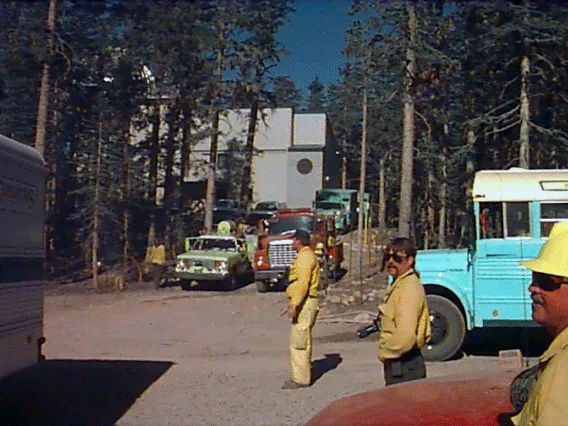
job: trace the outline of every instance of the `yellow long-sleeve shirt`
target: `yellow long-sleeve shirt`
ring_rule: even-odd
[[[512,418],[512,422],[517,426],[536,425],[546,426],[551,425],[568,425],[568,384],[568,329],[564,329],[553,341],[549,347],[539,359],[539,370],[538,377],[521,412]]]
[[[430,319],[426,301],[424,289],[417,275],[412,269],[399,277],[388,287],[382,303],[379,305],[381,329],[379,335],[379,351],[378,356],[381,361],[398,358],[415,347],[421,348],[431,337]]]
[[[161,245],[157,246],[153,246],[149,248],[147,257],[147,261],[150,263],[162,265],[166,265],[165,247],[164,245]]]
[[[290,267],[289,274],[289,280],[290,284],[286,290],[291,305],[300,305],[308,296],[317,297],[317,292],[319,285],[319,265],[315,254],[310,247],[304,247],[297,253],[296,257]]]

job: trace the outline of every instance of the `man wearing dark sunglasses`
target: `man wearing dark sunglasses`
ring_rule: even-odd
[[[425,292],[418,275],[414,268],[416,252],[416,247],[409,238],[395,238],[385,249],[383,261],[383,268],[392,278],[392,282],[387,289],[382,304],[378,305],[380,322],[379,341],[379,359],[383,362],[385,383],[389,385],[426,377],[426,367],[420,349],[431,337],[429,313],[426,303]]]
[[[559,223],[552,228],[549,239],[542,247],[536,259],[519,262],[532,271],[532,281],[529,287],[532,303],[532,319],[544,327],[553,339],[549,347],[539,359],[539,363],[536,370],[536,381],[532,386],[527,400],[522,409],[512,420],[515,425],[568,425],[568,267],[568,233],[565,229],[565,224]]]

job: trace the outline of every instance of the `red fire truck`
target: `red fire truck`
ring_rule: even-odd
[[[333,217],[314,213],[311,209],[286,209],[280,210],[267,221],[267,230],[258,237],[257,247],[254,254],[253,265],[255,272],[255,281],[259,292],[265,292],[274,287],[285,287],[287,283],[287,272],[290,265],[296,256],[296,252],[293,248],[292,239],[296,230],[301,229],[310,233],[312,245],[320,263],[323,280],[337,280],[339,276],[341,263],[343,259],[343,244],[336,239],[336,231],[334,226]]]

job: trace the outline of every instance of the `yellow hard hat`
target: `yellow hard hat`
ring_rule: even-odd
[[[554,275],[562,277],[568,277],[568,232],[559,232],[557,231],[542,247],[536,259],[525,261],[520,261],[519,263],[532,271],[542,273]],[[554,230],[551,230],[551,235]]]
[[[560,234],[564,232],[568,232],[568,221],[564,221],[560,222],[555,222],[548,236],[550,238],[551,238]]]

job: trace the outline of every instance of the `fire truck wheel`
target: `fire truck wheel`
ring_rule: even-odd
[[[444,297],[436,295],[427,295],[427,301],[430,317],[432,332],[432,337],[429,343],[425,344],[422,349],[422,353],[426,361],[444,361],[449,359],[458,353],[463,343],[465,336],[465,321],[461,310],[451,301]]]
[[[266,292],[270,289],[270,285],[269,282],[265,281],[257,281],[255,282],[258,292],[262,293]]]

